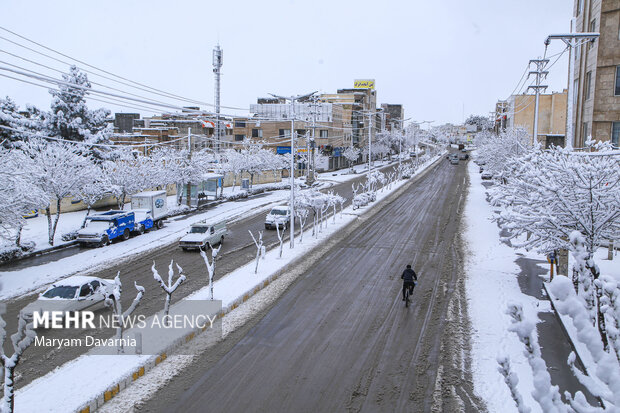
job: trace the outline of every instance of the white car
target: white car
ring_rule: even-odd
[[[111,280],[88,276],[72,276],[54,283],[43,292],[35,302],[29,304],[20,311],[27,320],[32,318],[33,312],[38,311],[67,311],[94,310],[103,308],[105,299],[112,295],[112,290],[115,281]]]
[[[281,227],[279,228],[289,227],[290,223],[290,211],[288,206],[283,205],[274,207],[267,215],[265,219],[265,228],[268,229],[276,228],[276,226]]]
[[[224,237],[228,234],[226,221],[212,223],[205,220],[192,224],[187,234],[180,239],[179,244],[184,251],[191,249],[204,249],[210,246],[223,243]]]

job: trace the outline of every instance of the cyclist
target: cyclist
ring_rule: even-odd
[[[403,286],[402,293],[403,291],[403,296],[402,300],[405,301],[405,293],[407,288],[409,288],[409,295],[411,295],[416,284],[417,276],[415,272],[409,264],[408,264],[402,274],[400,279],[403,279]]]

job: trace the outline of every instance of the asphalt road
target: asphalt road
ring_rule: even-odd
[[[271,308],[258,316],[242,334],[233,334],[194,363],[194,368],[174,380],[148,402],[138,407],[140,411],[151,411],[304,412],[368,411],[372,412],[431,411],[485,411],[485,406],[473,393],[469,353],[469,325],[467,320],[459,226],[466,188],[466,164],[454,166],[443,160],[436,167],[392,201],[358,221],[358,228],[331,248],[285,292]],[[409,262],[421,277],[412,297],[413,305],[406,309],[401,299],[401,272]]]
[[[176,242],[160,248],[152,250],[129,261],[112,265],[108,268],[89,275],[102,278],[113,279],[119,271],[123,285],[122,306],[126,310],[136,296],[134,282],[145,287],[146,292],[135,313],[149,316],[163,309],[165,294],[153,278],[151,268],[154,262],[162,278],[167,279],[168,267],[171,260],[180,265],[188,279],[174,292],[173,303],[208,284],[208,276],[205,264],[199,253],[195,251],[183,252]],[[259,230],[264,232],[263,238],[266,246],[275,245],[278,241],[275,230],[264,230],[265,211],[260,213],[249,213],[247,217],[234,223],[228,227],[229,231],[218,256],[215,280],[252,260],[255,256],[256,249],[247,230],[256,234]],[[20,387],[43,375],[86,352],[88,347],[75,347],[60,349],[30,346],[25,352],[16,370],[16,384]],[[113,331],[91,330],[66,330],[38,329],[37,333],[48,338],[83,338],[85,334],[100,338],[112,336]],[[6,317],[8,334],[12,334],[16,329],[19,310],[36,299],[38,295],[33,294],[8,301]],[[348,206],[352,197],[352,183],[365,182],[365,176],[361,174],[352,181],[336,184],[328,189],[346,198]],[[4,342],[5,351],[9,354],[13,353],[9,339]],[[393,171],[393,165],[380,169],[385,172]],[[307,225],[311,224],[312,220],[310,216]],[[107,308],[100,312],[108,312]]]

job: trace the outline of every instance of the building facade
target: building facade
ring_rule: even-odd
[[[560,92],[554,92],[550,94],[539,94],[538,122],[538,130],[537,139],[544,147],[548,147],[552,145],[565,147],[566,118],[567,100],[567,90]],[[516,127],[524,128],[533,137],[534,132],[535,102],[535,96],[523,94],[521,95],[512,95],[507,101],[507,109],[505,112],[505,127],[511,128]]]
[[[574,73],[575,77],[573,102],[573,147],[583,149],[585,141],[591,136],[594,140],[611,141],[615,147],[619,147],[620,131],[620,0],[575,0],[574,4],[575,32],[599,32],[601,37],[591,42],[587,42],[571,50],[575,57]]]

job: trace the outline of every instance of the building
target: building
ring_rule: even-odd
[[[404,119],[404,107],[400,104],[390,104],[384,103],[381,104],[382,114],[382,129],[391,131],[393,127],[398,129],[402,129],[403,125],[401,124]]]
[[[548,147],[552,145],[565,147],[566,118],[567,100],[567,90],[560,92],[554,92],[550,94],[539,94],[538,122],[538,134],[537,139],[543,146]],[[503,116],[505,116],[505,123],[504,127],[512,128],[519,127],[524,129],[529,132],[531,137],[533,136],[534,121],[535,113],[535,95],[522,94],[510,96],[507,101],[507,108]]]
[[[583,44],[571,50],[575,60],[574,70],[573,123],[573,147],[581,149],[589,136],[596,140],[609,141],[619,148],[620,130],[620,2],[616,0],[574,0],[574,14],[576,22],[575,32],[599,32],[601,37],[593,41]]]

